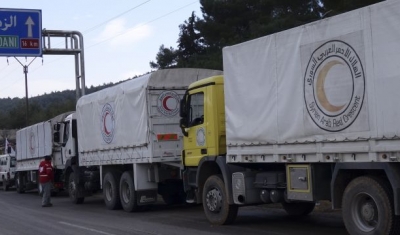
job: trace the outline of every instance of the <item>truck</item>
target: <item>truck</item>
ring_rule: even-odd
[[[222,74],[222,71],[203,69],[166,69],[149,73],[102,90],[81,97],[77,102],[76,111],[53,124],[53,131],[52,140],[60,149],[60,154],[63,160],[63,176],[65,187],[72,202],[78,204],[83,203],[85,198],[101,191],[107,209],[122,209],[129,212],[142,210],[157,202],[159,194],[167,204],[174,204],[184,202],[187,196],[184,194],[181,173],[181,155],[183,147],[183,137],[179,125],[180,118],[179,113],[180,102],[189,84],[204,78]]]
[[[0,155],[0,181],[2,184],[4,192],[5,191],[6,191],[11,187],[14,185],[14,181],[16,162],[16,158],[14,155],[8,154],[4,154]]]
[[[45,156],[51,156],[54,169],[54,178],[52,190],[52,194],[55,195],[64,190],[64,168],[66,160],[61,151],[62,146],[56,142],[53,138],[55,131],[52,126],[62,121],[73,112],[66,112],[46,121],[35,124],[18,130],[16,134],[16,145],[17,149],[16,154],[16,166],[15,181],[16,191],[19,193],[24,193],[25,191],[36,190],[41,193],[38,170],[40,162],[44,159]]]
[[[220,225],[233,223],[241,206],[279,203],[291,216],[304,216],[312,212],[317,202],[325,200],[332,201],[332,209],[341,209],[345,226],[351,235],[384,234],[399,234],[400,212],[400,98],[400,33],[398,25],[400,21],[400,2],[390,0],[228,47],[223,48],[223,76],[214,76],[191,83],[180,104],[181,128],[184,138],[184,148],[182,153],[184,190],[189,201],[203,204],[205,215],[211,223]]]

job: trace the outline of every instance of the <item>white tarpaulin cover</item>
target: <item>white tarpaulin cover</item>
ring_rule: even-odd
[[[43,157],[46,155],[51,155],[52,151],[52,144],[51,146],[52,136],[50,122],[43,122],[25,128],[17,132],[17,156],[16,154],[17,161],[22,160],[33,159]]]
[[[345,139],[370,138],[390,138],[400,136],[400,9],[400,1],[384,1],[384,2],[354,11],[233,46],[224,48],[223,52],[225,85],[227,144],[259,144],[331,140],[341,141]]]
[[[53,148],[55,145],[53,142],[53,126],[55,123],[64,121],[65,117],[72,112],[68,112],[59,115],[51,119],[51,120],[39,123],[29,126],[17,131],[16,135],[16,139],[17,153],[16,155],[17,161],[24,161],[32,159],[42,158],[47,155],[53,155]]]
[[[186,89],[189,84],[200,79],[207,77],[221,74],[221,71],[201,69],[168,69],[154,72],[122,83],[114,86],[82,97],[78,100],[76,113],[77,115],[79,152],[82,153],[109,150],[132,148],[151,144],[150,138],[149,115],[150,106],[149,95],[150,89],[159,90],[165,90]],[[168,115],[170,110],[167,108],[164,112]],[[179,103],[175,102],[174,105],[179,107]],[[170,112],[174,115],[178,115],[177,112]],[[167,107],[169,104],[163,104]]]

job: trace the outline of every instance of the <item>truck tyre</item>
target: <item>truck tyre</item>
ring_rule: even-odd
[[[3,189],[4,191],[8,191],[9,187],[7,180],[3,178]]]
[[[310,214],[313,210],[315,206],[315,203],[313,202],[295,202],[291,203],[283,202],[282,205],[284,209],[287,213],[288,215],[297,217],[298,216],[304,216]]]
[[[211,175],[206,181],[203,190],[202,200],[203,204],[204,211],[207,218],[212,224],[217,225],[222,225],[231,224],[236,218],[238,211],[238,205],[228,205],[228,197],[223,180],[221,175]]]
[[[69,176],[68,187],[68,192],[70,200],[75,204],[82,204],[84,201],[84,197],[77,197],[77,188],[78,186],[75,181],[75,173],[73,172],[71,172]]]
[[[103,183],[103,197],[107,208],[111,210],[121,209],[121,203],[119,193],[119,175],[117,172],[111,171],[112,172],[107,172],[104,178]]]
[[[361,235],[379,234],[382,235],[399,234],[399,218],[395,216],[393,202],[393,194],[389,183],[385,180],[376,177],[368,176],[361,176],[351,181],[346,188],[343,195],[343,201],[342,208],[343,218],[346,228],[350,234]]]
[[[138,211],[140,208],[137,203],[137,197],[134,185],[133,176],[131,171],[125,171],[121,176],[119,188],[120,188],[120,199],[122,207],[126,212],[131,212]]]
[[[23,184],[23,177],[20,173],[16,173],[15,180],[15,184],[17,193],[21,193],[20,194],[25,192],[24,187],[22,184]]]

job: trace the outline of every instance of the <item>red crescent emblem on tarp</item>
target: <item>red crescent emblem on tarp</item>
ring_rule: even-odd
[[[109,115],[109,112],[106,112],[104,116],[103,121],[104,130],[107,136],[108,135],[110,134],[110,133],[107,128],[106,120],[108,115]]]
[[[166,96],[163,101],[163,106],[166,110],[171,111],[172,109],[168,107],[168,103],[167,103],[170,98],[173,98],[170,96]]]

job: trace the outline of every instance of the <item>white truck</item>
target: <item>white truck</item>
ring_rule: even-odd
[[[0,181],[2,184],[3,190],[6,191],[11,187],[14,185],[14,181],[16,162],[16,157],[9,154],[2,154],[4,155],[0,155]]]
[[[63,173],[66,160],[61,151],[61,145],[56,142],[53,138],[54,132],[53,125],[64,120],[71,112],[66,112],[68,113],[61,114],[47,121],[42,122],[29,126],[17,131],[16,136],[16,147],[17,145],[16,158],[17,162],[15,178],[15,185],[18,193],[22,193],[29,190],[38,189],[40,192],[40,185],[38,182],[38,171],[39,165],[46,155],[52,156],[52,163],[55,170],[54,175],[54,181],[52,191],[52,195],[56,194],[64,189],[64,175]]]
[[[148,74],[82,97],[78,100],[75,113],[70,114],[62,121],[54,125],[55,132],[54,139],[58,139],[61,146],[60,152],[65,162],[64,175],[71,200],[78,204],[83,202],[85,197],[102,188],[105,203],[108,209],[117,209],[121,207],[126,211],[135,211],[141,209],[145,206],[156,202],[159,193],[166,203],[177,203],[185,200],[180,172],[181,168],[182,136],[179,125],[179,103],[189,84],[200,79],[222,73],[221,71],[201,69],[168,69],[154,72]]]
[[[387,1],[374,5],[232,46],[223,49],[224,76],[210,77],[191,84],[181,103],[181,127],[185,136],[183,158],[185,191],[192,201],[202,202],[207,219],[214,224],[227,224],[233,222],[240,206],[274,203],[282,203],[284,209],[291,215],[304,216],[313,211],[316,201],[331,200],[334,209],[342,209],[344,224],[351,235],[376,235],[399,234],[400,214],[400,16],[400,1]]]

